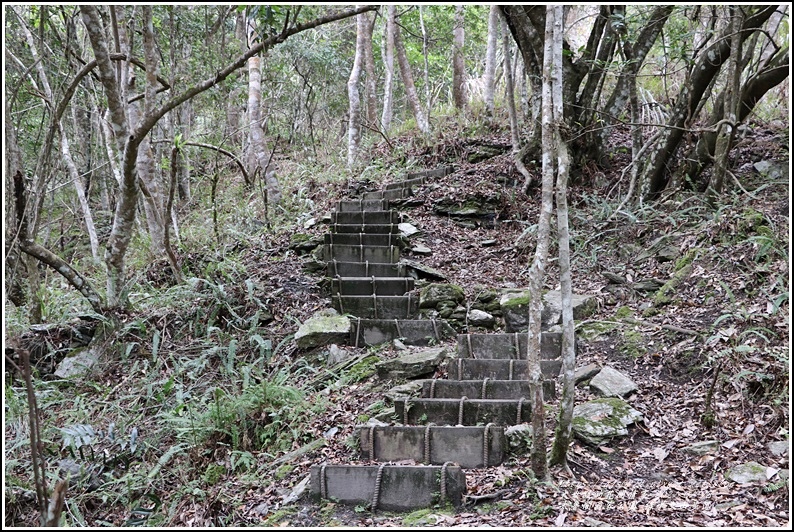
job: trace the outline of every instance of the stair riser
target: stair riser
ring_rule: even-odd
[[[489,359],[456,359],[449,362],[447,366],[448,380],[479,380],[487,378],[494,380],[528,380],[528,369],[527,362],[523,360]],[[541,372],[545,377],[554,378],[560,374],[562,360],[541,360]]]
[[[412,192],[410,187],[395,187],[395,188],[378,191],[373,191],[367,192],[362,195],[362,198],[366,200],[376,200],[380,199],[387,200],[395,200],[410,196]]]
[[[485,427],[415,427],[381,426],[379,427],[358,427],[357,432],[359,436],[361,456],[364,460],[371,459],[382,461],[397,461],[409,459],[419,463],[442,464],[449,461],[454,462],[464,468],[479,468],[501,464],[504,459],[506,446],[503,427],[490,426],[486,434]],[[486,436],[488,445],[487,453],[483,453]],[[374,454],[371,452],[374,438]],[[489,463],[483,463],[486,457]]]
[[[348,200],[342,200],[337,202],[335,210],[337,212],[350,212],[373,211],[385,211],[389,209],[388,200],[380,199],[365,199]]]
[[[399,261],[400,255],[400,251],[398,247],[394,246],[359,246],[337,245],[323,245],[323,255],[326,261],[353,262],[395,263]]]
[[[381,471],[378,502],[376,510],[401,512],[430,507],[445,502],[440,500],[441,466],[392,466],[386,465]],[[323,473],[322,466],[316,465],[311,467],[310,476],[311,493],[317,501],[323,497],[343,504],[366,506],[372,502],[376,488],[379,466],[361,466],[327,465]],[[448,465],[444,477],[447,499],[454,507],[460,507],[466,488],[465,475],[459,466]]]
[[[426,398],[459,398],[465,396],[471,398],[502,400],[516,400],[521,398],[530,399],[529,383],[525,380],[502,381],[462,380],[437,379],[424,382],[421,397]],[[544,396],[548,397],[548,392],[555,390],[554,381],[548,384],[544,383]]]
[[[394,233],[364,233],[358,232],[356,233],[332,233],[324,235],[324,245],[331,245],[366,246],[383,246],[387,247],[392,246],[401,247],[405,247],[405,239]]]
[[[345,296],[333,295],[332,300],[332,305],[338,312],[364,318],[387,319],[412,319],[418,315],[418,298],[409,296],[379,296],[375,297],[361,296]]]
[[[412,399],[410,400],[395,400],[394,403],[397,422],[410,425],[424,425],[432,422],[438,425],[455,425],[474,426],[481,424],[493,423],[502,426],[509,426],[529,421],[531,413],[530,401],[524,401],[521,405],[521,412],[518,416],[519,401],[487,400],[467,400],[463,402],[463,414],[461,420],[460,411],[461,400],[449,399]],[[407,417],[405,413],[406,401],[410,402]]]
[[[376,224],[372,223],[364,224],[358,223],[356,224],[330,224],[329,226],[331,233],[338,235],[350,233],[383,234],[399,234],[400,232],[399,226],[397,223],[389,224]]]
[[[415,281],[411,278],[404,278],[388,279],[373,277],[368,279],[364,278],[345,278],[333,279],[331,289],[332,293],[342,295],[402,295],[414,289]]]
[[[330,261],[327,265],[327,276],[333,277],[407,277],[407,268],[403,265],[391,263],[375,263],[371,262],[367,263],[355,262],[338,262]]]
[[[387,224],[399,224],[401,220],[398,211],[387,210],[389,211],[373,211],[351,212],[331,212],[331,224],[357,225],[368,224],[376,224],[380,225]]]
[[[357,347],[377,345],[399,338],[406,345],[424,346],[454,337],[455,331],[446,321],[440,320],[435,321],[429,320],[384,320],[354,320],[351,336],[351,344]]]
[[[510,359],[526,359],[528,338],[526,333],[512,333],[510,334],[463,334],[458,336],[458,357],[463,358]],[[543,332],[541,336],[541,358],[545,360],[557,359],[561,356],[562,333]]]

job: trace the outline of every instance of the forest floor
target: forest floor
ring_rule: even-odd
[[[299,389],[318,388],[314,401],[323,403],[291,447],[278,453],[248,452],[254,462],[246,473],[235,472],[235,455],[224,442],[166,456],[174,437],[161,436],[158,453],[148,453],[140,464],[149,479],[168,478],[156,488],[162,517],[149,525],[174,526],[394,527],[635,526],[776,527],[790,524],[789,451],[776,456],[767,445],[790,438],[790,270],[790,190],[788,174],[774,178],[754,170],[753,163],[769,159],[788,169],[788,133],[757,126],[756,133],[737,147],[731,167],[744,190],[725,194],[723,206],[709,207],[700,194],[686,191],[641,209],[633,206],[608,218],[627,186],[619,175],[628,155],[616,155],[611,172],[588,176],[588,185],[572,184],[569,194],[574,293],[596,294],[599,304],[595,314],[576,326],[580,344],[577,365],[609,365],[633,379],[639,389],[626,400],[644,415],[644,422],[629,427],[629,435],[595,448],[574,440],[570,450],[570,470],[552,469],[550,483],[532,481],[527,457],[515,455],[500,467],[466,471],[468,500],[460,509],[442,508],[399,514],[347,507],[327,501],[315,503],[297,489],[312,465],[322,463],[365,463],[350,446],[354,428],[383,403],[383,393],[397,383],[380,380],[366,364],[358,364],[359,376],[340,376],[323,373],[321,349],[301,353],[287,335],[314,312],[331,305],[319,287],[321,276],[301,270],[310,257],[289,252],[289,233],[262,236],[262,244],[241,243],[248,273],[269,298],[273,319],[267,326],[274,336],[284,339],[269,362],[269,375],[288,370],[288,384]],[[538,219],[539,187],[524,195],[514,184],[517,178],[507,153],[473,164],[465,160],[478,143],[508,145],[504,135],[463,142],[450,139],[428,149],[405,142],[401,156],[413,161],[416,170],[454,163],[455,172],[417,189],[413,206],[404,210],[433,254],[408,258],[442,271],[472,299],[481,288],[525,288],[534,244],[531,229]],[[467,227],[432,210],[442,196],[462,203],[470,199],[499,196],[495,217]],[[130,523],[131,515],[148,517],[143,503],[136,511],[107,498],[81,507],[85,525]],[[311,182],[307,188],[317,219],[361,184],[352,182],[331,187]],[[630,288],[634,282],[651,279],[666,281],[687,265],[680,259],[686,256],[691,267],[666,304],[653,303],[655,294]],[[97,382],[113,390],[108,399],[140,386],[120,365],[106,368]],[[768,482],[738,484],[726,478],[726,470],[752,460],[766,469]],[[16,496],[14,508],[6,506],[6,525],[35,524],[35,506]],[[398,356],[393,345],[371,350],[340,346],[352,356]],[[665,262],[651,252],[665,235],[680,257]],[[683,448],[707,440],[718,440],[719,448],[701,456],[689,455]],[[163,332],[159,347],[185,354],[191,349]],[[715,424],[708,428],[701,419],[711,389]],[[558,273],[553,262],[547,270],[546,289],[558,288]],[[326,229],[321,223],[305,230],[300,223],[293,231],[321,236]],[[558,404],[551,402],[546,426],[552,435]],[[594,397],[588,388],[576,389],[576,404]],[[616,287],[603,273],[622,276],[628,283]],[[394,154],[384,150],[385,166],[400,165]],[[206,464],[219,463],[224,468],[212,479]],[[247,288],[242,284],[226,288],[243,298]],[[148,317],[165,331],[166,316],[159,321]],[[6,442],[15,439],[10,428],[6,425]],[[174,369],[160,368],[164,380]],[[203,465],[188,473],[190,463]]]

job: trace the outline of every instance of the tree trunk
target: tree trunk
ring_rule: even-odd
[[[497,5],[491,5],[489,11],[484,78],[484,99],[486,115],[489,120],[493,119],[494,113],[494,102],[495,82],[496,60],[497,36],[499,31],[501,19]]]
[[[367,108],[367,122],[372,129],[380,130],[378,122],[377,105],[377,77],[373,53],[373,29],[375,21],[375,17],[370,17],[368,13],[363,13],[357,16],[365,16],[364,35],[364,69],[366,74],[365,87],[365,92]]]
[[[541,335],[542,293],[550,236],[550,222],[553,206],[553,192],[559,130],[562,118],[561,109],[556,104],[562,104],[562,95],[555,96],[555,91],[561,91],[562,83],[561,54],[562,20],[562,6],[547,6],[543,68],[542,159],[542,200],[534,259],[529,272],[528,351],[527,357],[533,432],[531,455],[531,466],[537,479],[544,482],[548,477],[547,442],[540,361]]]
[[[465,33],[464,26],[464,5],[456,5],[453,30],[453,81],[452,85],[454,105],[458,111],[465,111],[467,104],[466,77],[464,51],[464,37]]]
[[[505,83],[505,98],[510,124],[512,152],[514,163],[517,169],[524,179],[522,189],[526,192],[532,184],[533,178],[523,162],[524,151],[522,151],[520,142],[519,127],[515,102],[514,87],[514,80],[512,67],[510,38],[505,19],[500,16],[502,28],[503,46],[503,67]]]
[[[717,135],[715,154],[715,164],[709,187],[709,196],[713,201],[722,191],[729,163],[728,157],[738,122],[738,108],[740,99],[741,53],[741,42],[739,32],[741,27],[742,11],[740,7],[730,6],[730,56],[728,64],[727,80],[724,96],[725,117]]]
[[[257,170],[262,174],[267,192],[267,202],[273,204],[278,204],[281,199],[280,187],[274,170],[271,166],[271,155],[266,145],[264,131],[261,124],[260,112],[261,100],[261,82],[260,57],[255,55],[248,59],[249,84],[248,103],[249,129],[249,148],[251,152],[251,159],[254,164],[249,170],[249,175],[254,176]]]
[[[429,41],[424,20],[422,4],[418,8],[420,25],[422,37],[422,51],[424,66],[423,71],[425,91],[425,99],[428,109],[432,109],[431,100],[431,92],[429,70],[428,49]]]
[[[396,14],[394,5],[388,5],[387,10],[385,40],[385,44],[383,48],[383,59],[385,72],[383,106],[383,110],[381,120],[381,126],[384,133],[388,133],[390,128],[393,115],[393,92],[395,43],[394,38],[396,23]]]
[[[683,137],[689,121],[693,119],[707,90],[730,54],[731,40],[727,28],[707,51],[703,52],[693,66],[678,96],[667,123],[667,127],[649,155],[640,173],[640,193],[642,199],[653,199],[668,185],[668,166],[673,159]],[[740,33],[742,42],[761,27],[776,10],[777,6],[758,6],[757,10],[745,19]],[[747,7],[748,10],[756,7]]]
[[[789,77],[789,50],[781,47],[777,55],[769,59],[768,63],[746,81],[742,87],[738,118],[739,123],[743,123],[752,112],[758,102],[767,92],[781,83]],[[725,117],[724,94],[718,97],[706,130],[699,136],[696,146],[686,158],[686,161],[677,172],[676,182],[683,182],[683,176],[688,176],[690,180],[696,181],[708,164],[712,162],[715,152],[717,135],[715,131],[711,131]]]
[[[357,21],[357,34],[354,61],[353,66],[347,84],[349,104],[348,146],[347,163],[348,170],[352,171],[358,159],[359,146],[361,138],[359,83],[364,53],[365,37],[367,22],[363,13],[356,17]]]
[[[406,98],[416,120],[417,126],[422,133],[427,134],[430,132],[428,121],[421,107],[415,86],[412,72],[407,58],[407,54],[402,40],[399,26],[395,21],[394,28],[394,41],[396,54],[402,80],[405,87],[406,94]]]

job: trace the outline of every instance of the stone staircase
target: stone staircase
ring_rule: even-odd
[[[499,465],[507,458],[506,428],[529,421],[531,416],[526,363],[526,334],[457,334],[457,354],[447,363],[448,379],[423,380],[420,398],[395,399],[394,425],[369,425],[356,427],[361,459],[377,463],[373,465],[320,464],[311,467],[311,492],[315,498],[368,507],[372,510],[406,511],[450,503],[457,508],[462,504],[466,490],[465,468],[480,468]],[[427,175],[416,175],[354,200],[341,200],[331,218],[331,233],[326,235],[324,252],[332,288],[332,304],[336,310],[355,317],[351,343],[357,346],[374,345],[400,338],[405,344],[422,345],[454,338],[454,330],[443,320],[418,319],[418,296],[413,293],[415,282],[399,259],[403,243],[399,236],[400,213],[390,208],[390,203],[410,195],[413,187],[423,182]],[[542,350],[543,375],[553,380],[560,372],[561,334],[543,333]],[[543,382],[546,398],[554,395],[555,380]]]

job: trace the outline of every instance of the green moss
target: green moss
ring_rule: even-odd
[[[368,378],[376,372],[375,364],[380,361],[379,357],[372,355],[365,358],[351,367],[346,374],[350,382],[359,382]]]
[[[637,358],[645,353],[643,346],[646,344],[641,333],[635,330],[626,330],[623,334],[619,348],[622,353],[633,358]]]
[[[622,319],[630,317],[633,315],[633,311],[630,307],[626,306],[620,306],[615,312],[615,319]]]
[[[295,506],[289,506],[280,509],[274,512],[265,519],[262,523],[263,526],[280,526],[289,524],[289,518],[298,512],[298,508]]]
[[[509,298],[500,305],[505,308],[512,308],[522,306],[529,306],[529,293],[530,292],[526,291],[514,296]]]
[[[207,485],[212,486],[216,485],[225,474],[226,470],[225,466],[218,464],[213,464],[208,465],[204,473],[203,478],[204,481]]]
[[[294,466],[289,464],[284,464],[277,469],[274,475],[277,480],[280,480],[286,477],[290,473],[294,470]]]

